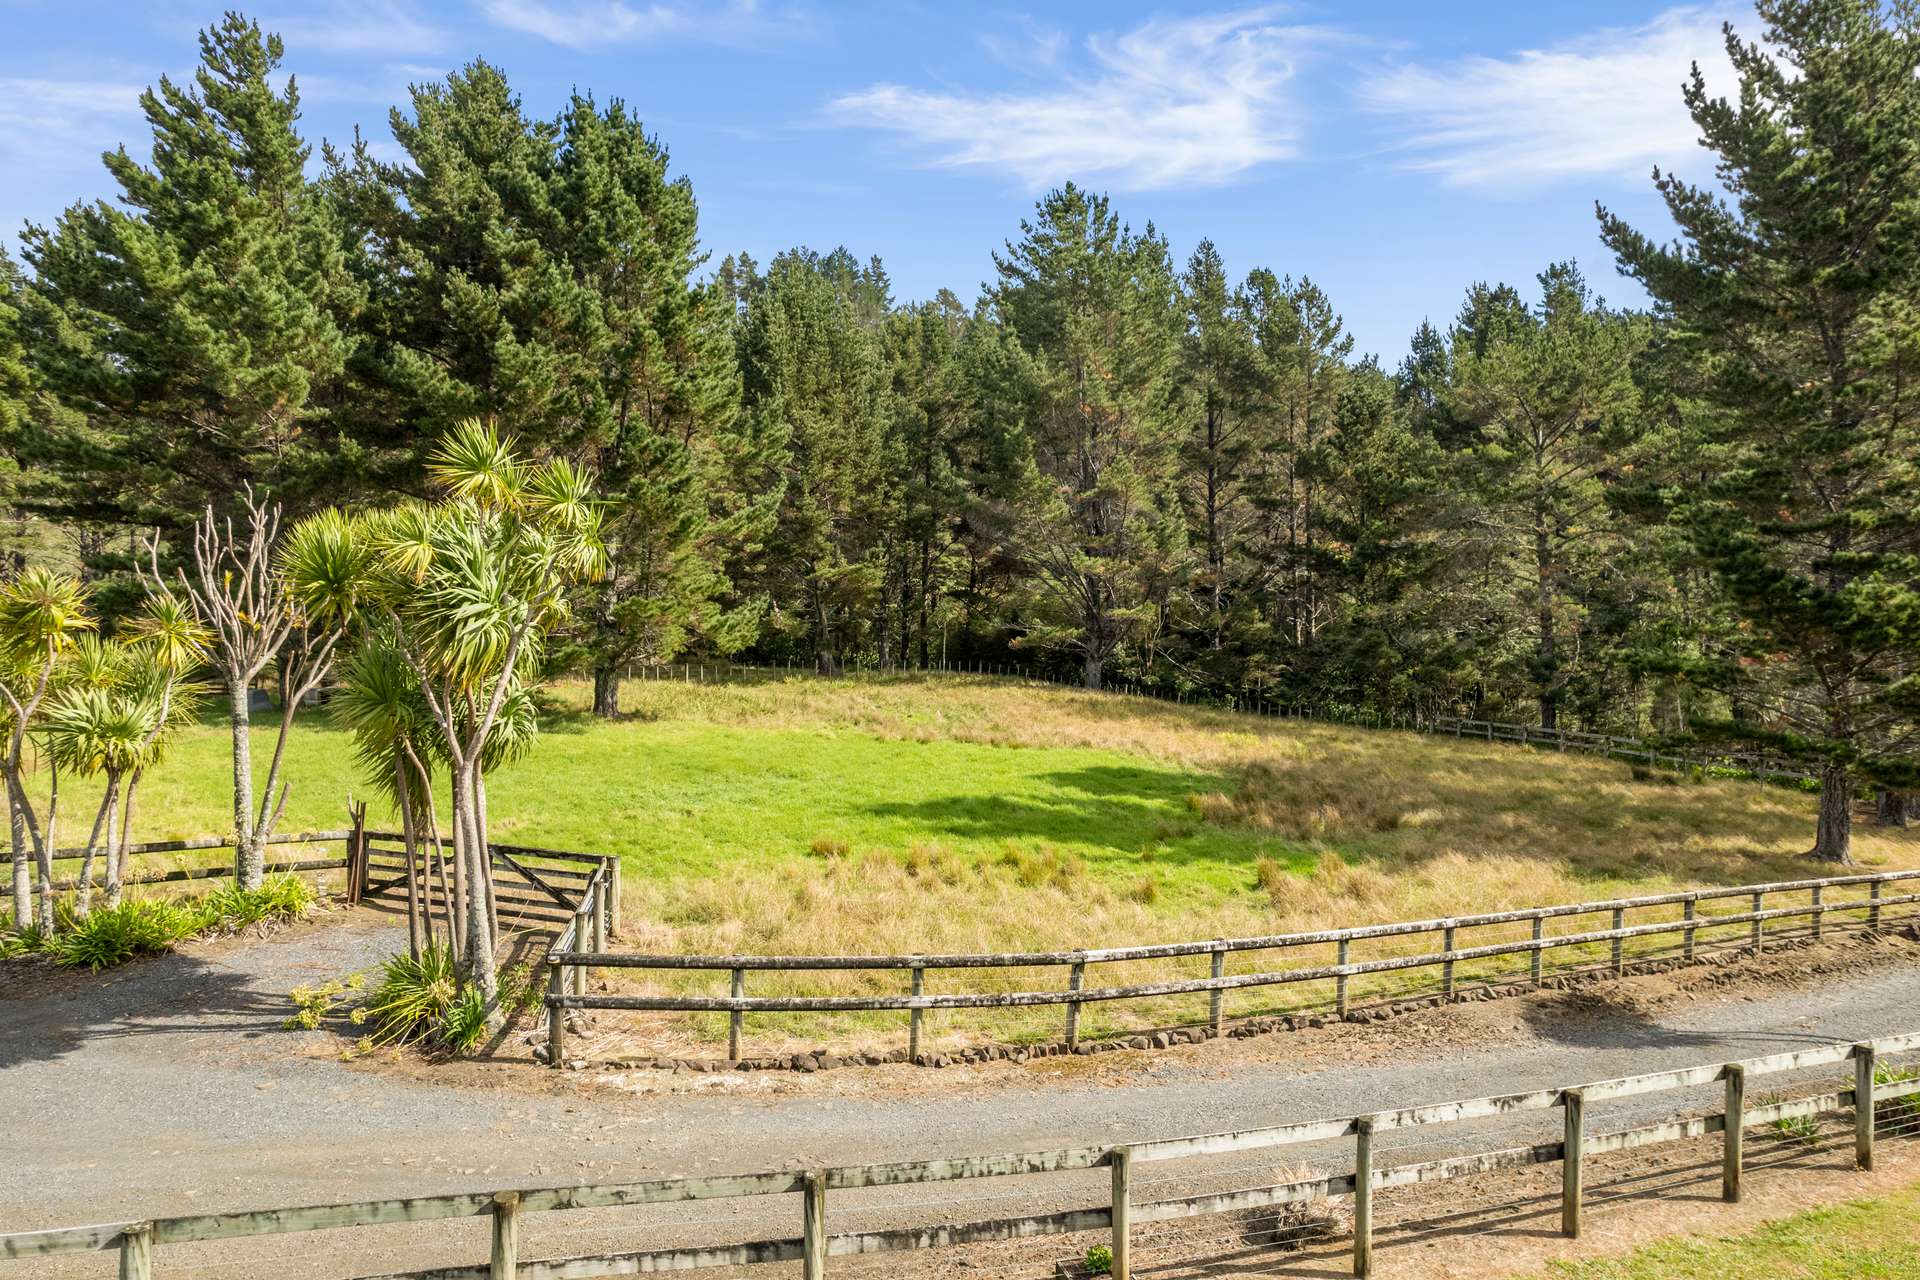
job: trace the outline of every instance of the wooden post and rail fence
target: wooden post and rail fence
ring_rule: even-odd
[[[1084,1231],[1110,1233],[1114,1276],[1130,1280],[1132,1232],[1145,1224],[1342,1197],[1353,1197],[1352,1260],[1357,1277],[1375,1271],[1375,1202],[1381,1191],[1542,1164],[1561,1163],[1561,1234],[1577,1238],[1582,1231],[1589,1161],[1605,1153],[1722,1134],[1722,1196],[1731,1202],[1741,1196],[1747,1129],[1851,1110],[1854,1118],[1853,1164],[1872,1168],[1879,1104],[1920,1095],[1920,1072],[1877,1072],[1890,1057],[1920,1051],[1920,1032],[1855,1043],[1830,1043],[1742,1061],[1715,1063],[1607,1080],[1221,1133],[1155,1138],[1056,1149],[835,1167],[552,1187],[524,1187],[361,1202],[166,1217],[0,1234],[0,1259],[32,1259],[99,1251],[118,1252],[123,1280],[150,1280],[160,1272],[155,1250],[168,1245],[342,1228],[485,1217],[492,1221],[489,1261],[390,1275],[380,1280],[546,1280],[799,1260],[805,1280],[824,1280],[830,1258]],[[533,1261],[519,1258],[519,1224],[526,1214],[796,1194],[800,1200],[799,1237]],[[1047,1214],[831,1234],[831,1194],[863,1189],[1067,1173],[1105,1168],[1112,1172],[1107,1203]],[[1134,1194],[1133,1176],[1142,1164],[1353,1140],[1353,1172],[1240,1190],[1141,1202]],[[1377,1135],[1556,1109],[1563,1111],[1562,1140],[1383,1166]],[[1610,1132],[1589,1131],[1595,1103],[1717,1084],[1724,1084],[1724,1108]],[[1756,1105],[1747,1102],[1755,1078],[1844,1067],[1847,1087]],[[1900,1102],[1901,1132],[1912,1133],[1920,1103]],[[933,1214],[950,1207],[927,1201]]]
[[[1627,972],[1630,964],[1667,957],[1693,963],[1704,952],[1762,952],[1770,939],[1820,939],[1835,931],[1875,932],[1915,920],[1920,892],[1887,892],[1914,886],[1920,871],[1893,871],[1708,889],[1427,920],[1288,934],[1059,952],[809,956],[628,954],[581,945],[591,932],[578,924],[563,931],[548,955],[549,1064],[565,1062],[565,1009],[728,1014],[728,1061],[740,1060],[746,1016],[889,1011],[906,1012],[909,1061],[922,1055],[925,1014],[937,1010],[1063,1006],[1065,1045],[1080,1045],[1082,1010],[1087,1004],[1205,995],[1207,1031],[1221,1034],[1228,1015],[1224,1000],[1231,992],[1332,982],[1331,1014],[1344,1018],[1355,1010],[1354,983],[1383,975],[1438,969],[1438,981],[1396,989],[1380,998],[1399,1000],[1423,993],[1449,999],[1462,996],[1461,970],[1473,967],[1475,985],[1540,984],[1547,976],[1546,957],[1563,952],[1571,961],[1553,972]],[[833,995],[749,995],[749,974],[890,970],[905,977],[899,994]],[[593,970],[727,972],[727,995],[589,993],[587,975]],[[1066,985],[1045,990],[929,992],[929,972],[1064,968]],[[1204,958],[1207,976],[1108,986],[1087,984],[1092,966]],[[1335,963],[1230,973],[1231,957],[1332,945]],[[1433,936],[1440,947],[1371,959],[1354,958],[1355,945]],[[1549,933],[1548,921],[1602,916],[1607,927]],[[1741,900],[1751,909],[1712,914],[1701,905]],[[1524,960],[1524,972],[1505,972],[1497,961]]]

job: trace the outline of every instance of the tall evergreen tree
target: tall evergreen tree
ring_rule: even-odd
[[[760,437],[786,439],[788,451],[776,526],[769,538],[768,586],[788,607],[773,619],[785,635],[807,637],[816,667],[822,674],[838,674],[844,657],[865,635],[887,573],[882,525],[894,474],[884,435],[885,369],[879,335],[864,323],[861,310],[873,301],[860,293],[858,276],[826,269],[817,255],[797,250],[774,259],[737,332],[744,408]]]
[[[310,152],[298,133],[299,95],[292,77],[278,81],[283,43],[235,13],[200,36],[201,63],[190,85],[163,78],[140,99],[154,138],[148,165],[121,148],[104,158],[120,200],[71,206],[52,227],[28,226],[24,254],[36,277],[25,314],[36,372],[56,406],[34,416],[19,445],[38,482],[25,500],[61,520],[182,530],[208,501],[224,505],[241,484],[251,481],[297,507],[332,497],[355,466],[355,449],[341,434],[337,410],[338,379],[357,342],[358,289],[347,272],[333,205],[303,172]]]
[[[1165,241],[1151,226],[1138,235],[1123,225],[1106,200],[1069,185],[1042,198],[1032,221],[1022,220],[1021,238],[994,256],[998,279],[991,287],[990,306],[1017,348],[1003,366],[1015,387],[1001,402],[1016,407],[1017,418],[1000,425],[1022,437],[1025,483],[1010,510],[1008,541],[1034,587],[1036,610],[1028,632],[1032,640],[1077,651],[1087,688],[1101,687],[1107,662],[1124,642],[1152,633],[1168,586],[1179,574],[1185,552],[1174,484],[1180,425],[1172,406],[1179,323],[1174,276]]]
[[[1682,526],[1740,618],[1747,642],[1721,672],[1723,685],[1753,712],[1719,728],[1815,762],[1823,775],[1814,857],[1848,861],[1855,785],[1862,775],[1893,780],[1911,774],[1915,734],[1912,655],[1920,644],[1920,546],[1913,503],[1920,438],[1913,430],[1920,267],[1920,34],[1912,7],[1862,0],[1762,0],[1763,39],[1744,41],[1728,26],[1725,45],[1740,83],[1736,98],[1714,97],[1697,66],[1683,94],[1727,195],[1665,174],[1655,180],[1683,240],[1660,245],[1601,207],[1601,235],[1654,297],[1698,369],[1698,430],[1719,466],[1704,485],[1673,495]]]
[[[695,200],[687,180],[670,178],[667,152],[617,100],[604,107],[577,93],[555,122],[530,120],[498,69],[479,61],[439,83],[415,87],[411,117],[395,112],[392,127],[411,164],[379,164],[364,146],[334,165],[334,180],[368,228],[361,252],[382,334],[361,368],[376,412],[397,412],[434,434],[477,414],[509,425],[524,446],[585,465],[606,505],[609,571],[582,589],[578,643],[562,655],[583,661],[593,674],[595,712],[617,715],[619,675],[631,661],[668,659],[696,637],[727,653],[751,640],[765,601],[737,593],[729,570],[766,533],[778,492],[764,484],[771,446],[740,416],[729,313],[712,289],[692,279],[700,264]]]
[[[1456,345],[1453,383],[1445,399],[1452,417],[1472,430],[1469,468],[1484,514],[1493,555],[1511,570],[1510,588],[1534,638],[1528,673],[1543,728],[1555,729],[1570,676],[1570,636],[1582,627],[1574,581],[1591,559],[1607,549],[1611,531],[1604,476],[1627,461],[1638,426],[1638,398],[1631,365],[1645,338],[1645,326],[1608,310],[1593,299],[1576,267],[1561,263],[1541,274],[1542,299],[1536,311],[1501,315],[1496,332]]]

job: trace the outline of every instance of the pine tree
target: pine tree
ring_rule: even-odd
[[[411,117],[395,113],[392,129],[412,164],[380,164],[364,146],[334,163],[334,180],[369,229],[364,260],[384,335],[362,371],[382,408],[428,429],[419,446],[471,416],[504,423],[525,448],[585,465],[606,505],[609,572],[581,589],[581,634],[566,658],[583,662],[593,675],[595,713],[617,715],[619,675],[632,661],[666,661],[697,639],[725,653],[751,642],[766,602],[735,591],[732,562],[765,535],[778,494],[764,483],[768,449],[744,429],[732,348],[731,314],[713,289],[692,280],[700,264],[696,206],[689,183],[669,177],[668,153],[617,100],[604,107],[576,93],[555,122],[530,120],[498,69],[478,61],[441,83],[416,87]]]
[[[1614,549],[1604,476],[1627,460],[1638,429],[1638,391],[1632,377],[1632,360],[1645,342],[1645,326],[1610,311],[1593,299],[1576,267],[1562,263],[1541,274],[1542,297],[1536,312],[1504,313],[1495,331],[1456,343],[1453,382],[1444,400],[1452,417],[1475,432],[1468,447],[1469,470],[1489,530],[1491,555],[1511,573],[1507,587],[1534,640],[1527,672],[1543,729],[1558,728],[1561,703],[1571,678],[1569,637],[1584,626],[1576,585],[1585,560]]]
[[[1041,199],[1033,220],[1021,222],[1021,239],[994,256],[998,279],[990,288],[990,306],[1014,345],[1002,370],[1014,380],[997,398],[1014,416],[999,425],[1019,437],[1023,484],[1008,511],[1008,547],[1024,566],[1034,592],[1035,613],[1027,631],[1033,641],[1077,651],[1087,688],[1101,687],[1106,664],[1123,643],[1151,635],[1186,553],[1174,483],[1180,424],[1172,406],[1179,323],[1174,276],[1165,241],[1150,227],[1137,235],[1122,224],[1105,199],[1069,185]]]
[[[1259,621],[1257,588],[1265,569],[1246,555],[1251,528],[1257,517],[1249,492],[1249,479],[1271,445],[1270,380],[1260,358],[1246,294],[1228,283],[1224,262],[1210,241],[1202,241],[1191,257],[1180,284],[1186,313],[1180,367],[1182,412],[1188,423],[1181,446],[1182,494],[1197,566],[1189,588],[1196,610],[1197,643],[1214,680],[1231,680],[1228,644],[1248,641],[1247,628]]]
[[[966,451],[971,409],[954,319],[936,304],[902,309],[890,317],[885,333],[888,376],[887,427],[897,476],[892,486],[900,505],[892,578],[897,606],[896,638],[891,647],[901,663],[930,667],[935,659],[932,637],[941,602],[957,572],[958,539],[969,503]]]
[[[50,227],[28,226],[23,251],[36,276],[25,315],[36,374],[56,404],[33,416],[18,448],[37,478],[27,503],[55,518],[116,526],[185,528],[207,501],[223,505],[247,481],[298,507],[334,497],[354,452],[335,414],[338,379],[357,342],[358,289],[347,273],[335,209],[303,172],[310,151],[298,133],[299,95],[292,77],[275,85],[284,47],[255,24],[233,14],[200,36],[201,63],[190,85],[163,78],[140,99],[154,138],[149,165],[121,149],[104,156],[120,201],[73,205]]]
[[[768,587],[788,608],[773,620],[786,635],[807,637],[815,666],[823,674],[838,674],[844,658],[862,642],[886,577],[883,516],[891,497],[890,480],[897,472],[885,444],[883,399],[887,381],[879,338],[862,320],[862,300],[845,274],[829,274],[818,255],[796,250],[771,262],[763,286],[753,294],[738,332],[744,410],[760,438],[785,440],[787,449],[776,527],[769,537]]]
[[[1920,438],[1912,430],[1920,269],[1920,35],[1911,8],[1862,0],[1763,0],[1764,39],[1744,41],[1728,26],[1725,45],[1740,82],[1736,98],[1714,98],[1697,66],[1683,94],[1727,194],[1657,173],[1655,182],[1682,236],[1681,243],[1662,246],[1600,208],[1602,238],[1656,299],[1697,370],[1698,434],[1718,465],[1706,484],[1672,495],[1681,525],[1743,624],[1745,643],[1721,671],[1723,685],[1750,713],[1718,728],[1818,765],[1823,779],[1814,857],[1848,862],[1856,780],[1910,774],[1916,709],[1907,698],[1920,627],[1914,494]]]

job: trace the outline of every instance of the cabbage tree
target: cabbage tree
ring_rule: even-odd
[[[510,750],[523,749],[533,730],[531,693],[547,638],[566,623],[571,588],[604,573],[606,555],[589,476],[563,459],[537,463],[525,459],[490,424],[471,419],[456,426],[430,458],[429,474],[440,494],[436,502],[406,504],[368,520],[369,570],[362,593],[420,688],[449,771],[455,865],[459,873],[465,973],[491,1007],[498,994],[484,775]]]
[[[0,712],[4,713],[5,744],[0,763],[8,798],[12,847],[14,917],[17,929],[27,929],[30,919],[45,934],[54,931],[52,865],[58,801],[57,786],[51,793],[43,820],[25,789],[23,761],[29,733],[37,724],[63,663],[81,638],[93,632],[96,624],[88,608],[88,590],[74,575],[30,567],[0,584]],[[35,918],[27,862],[29,848],[36,862],[40,892],[38,914]]]
[[[264,878],[265,847],[284,810],[289,788],[281,777],[286,745],[299,706],[326,678],[355,613],[355,592],[363,575],[360,546],[345,515],[329,510],[300,522],[282,536],[282,508],[256,496],[250,486],[243,491],[239,521],[220,517],[209,504],[194,527],[189,569],[182,569],[174,580],[208,635],[207,660],[224,681],[229,700],[236,884],[257,889]],[[270,664],[277,664],[283,698],[277,736],[263,786],[256,789],[252,763],[250,694],[254,682]],[[156,596],[171,593],[162,576],[157,536],[148,542],[147,585]]]

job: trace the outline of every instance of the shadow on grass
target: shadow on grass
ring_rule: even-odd
[[[1039,774],[1037,780],[1056,792],[1056,798],[1038,799],[985,794],[875,803],[859,811],[876,818],[912,821],[927,828],[932,836],[981,841],[1041,842],[1090,848],[1131,859],[1153,846],[1157,863],[1251,863],[1273,839],[1258,832],[1214,829],[1212,846],[1193,844],[1208,831],[1189,810],[1187,797],[1230,788],[1234,783],[1227,774],[1168,769],[1154,766],[1101,765]]]

